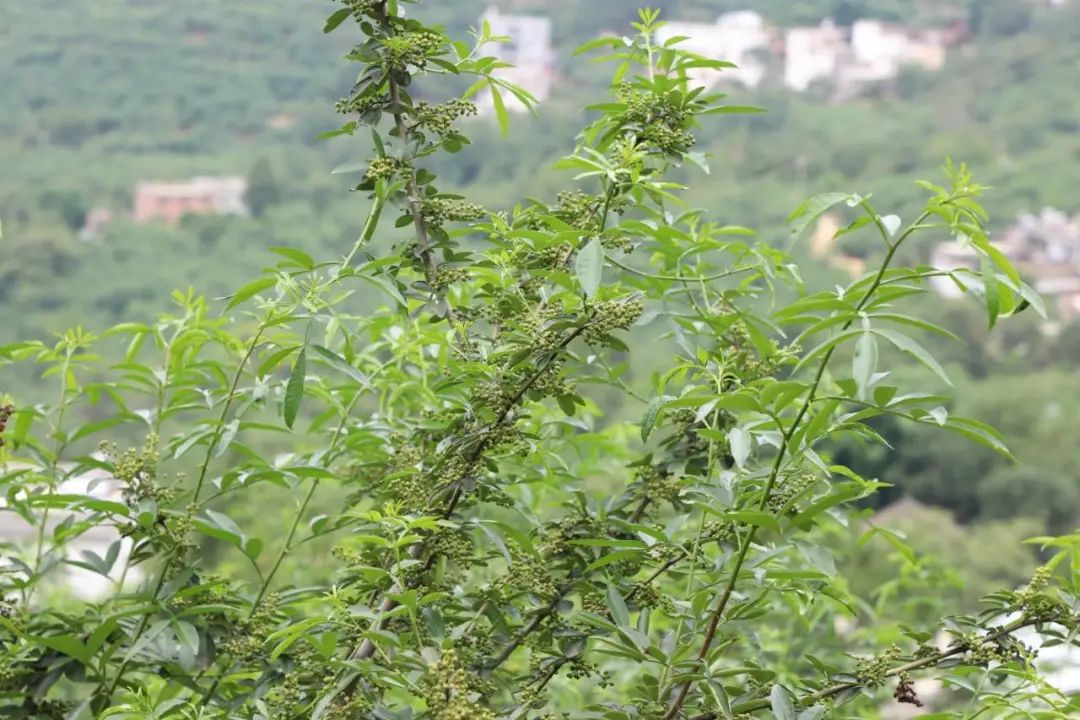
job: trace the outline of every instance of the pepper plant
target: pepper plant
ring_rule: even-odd
[[[698,124],[753,110],[693,84],[694,70],[728,66],[654,40],[659,13],[644,10],[629,37],[604,37],[580,49],[614,66],[612,89],[565,159],[566,189],[551,200],[525,198],[513,208],[489,208],[441,189],[427,159],[465,150],[476,93],[491,93],[491,110],[505,128],[505,94],[532,108],[533,97],[499,77],[500,62],[484,56],[488,27],[466,44],[422,23],[403,0],[342,0],[324,30],[355,33],[358,82],[337,106],[347,122],[326,135],[371,151],[367,159],[338,170],[361,173],[354,189],[371,207],[354,246],[325,261],[293,248],[272,248],[276,263],[221,304],[175,292],[175,309],[152,324],[124,324],[98,334],[75,328],[53,343],[26,342],[2,349],[5,362],[33,364],[55,389],[55,400],[35,403],[11,388],[3,453],[4,510],[32,528],[28,542],[6,549],[0,579],[0,706],[15,718],[502,719],[603,718],[609,720],[871,717],[884,702],[923,703],[913,682],[925,673],[955,688],[936,717],[1066,717],[1069,705],[1034,669],[1029,630],[1051,643],[1070,642],[1077,625],[1077,537],[1043,539],[1051,562],[1024,587],[1002,589],[977,616],[944,616],[940,627],[904,628],[887,644],[871,632],[840,634],[837,619],[872,628],[875,621],[835,568],[836,530],[858,521],[857,505],[884,484],[830,461],[830,445],[841,437],[881,443],[870,422],[883,415],[941,427],[1008,454],[999,434],[979,421],[951,415],[948,397],[893,385],[888,365],[908,356],[946,383],[943,370],[916,337],[946,331],[903,307],[944,274],[986,306],[990,323],[1040,302],[988,239],[978,185],[964,166],[948,164],[943,185],[924,183],[926,206],[916,218],[884,214],[867,196],[836,192],[808,199],[789,216],[794,239],[831,207],[851,216],[844,230],[881,244],[880,265],[842,288],[808,291],[782,244],[685,205],[670,170],[696,166],[699,182],[725,182],[693,148]],[[979,271],[897,266],[897,252],[919,233],[961,239],[982,259]],[[56,582],[73,566],[110,578],[114,590],[100,601],[76,601]],[[649,378],[634,365],[642,341],[671,360]],[[92,470],[120,487],[114,498],[69,484]],[[121,536],[104,551],[72,551],[81,538],[112,529]],[[629,422],[603,416],[612,404],[636,408]],[[353,295],[376,288],[384,303],[376,311]],[[282,496],[290,499],[288,520],[274,527]]]

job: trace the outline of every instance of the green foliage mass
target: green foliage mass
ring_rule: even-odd
[[[948,334],[926,310],[933,268],[903,262],[920,237],[966,237],[982,261],[981,271],[956,270],[993,328],[1041,311],[1040,300],[990,241],[982,187],[964,164],[946,163],[943,184],[920,182],[895,202],[840,191],[814,195],[786,215],[787,235],[797,239],[830,209],[852,214],[852,230],[878,246],[867,274],[832,288],[802,273],[796,259],[721,213],[695,209],[686,199],[710,196],[717,176],[683,187],[701,161],[699,130],[747,110],[690,83],[689,70],[717,63],[653,41],[658,13],[642,10],[629,39],[602,37],[580,49],[618,69],[572,146],[538,184],[561,183],[543,197],[457,195],[452,159],[469,141],[470,83],[533,104],[527,92],[497,78],[482,35],[471,45],[424,21],[423,9],[401,0],[342,0],[321,28],[348,40],[349,82],[336,139],[357,207],[322,198],[267,147],[251,154],[253,218],[188,218],[179,229],[118,224],[82,255],[57,243],[24,248],[37,272],[98,283],[76,308],[39,295],[40,311],[126,319],[100,332],[71,328],[54,341],[23,340],[2,347],[3,368],[37,375],[0,408],[3,510],[27,525],[24,543],[6,543],[0,575],[0,708],[15,718],[276,718],[716,720],[876,717],[884,702],[923,705],[913,678],[929,673],[952,691],[933,701],[938,718],[1067,717],[1077,705],[1045,683],[1030,643],[1070,642],[1080,626],[1078,535],[1042,537],[1043,567],[1011,541],[977,563],[960,555],[966,548],[1023,537],[1040,522],[1003,520],[968,536],[941,513],[899,518],[919,539],[911,544],[862,508],[888,486],[857,467],[917,461],[926,428],[1011,460],[1001,434],[966,409],[1029,434],[1054,421],[1052,394],[1068,384],[1048,371],[1041,395],[1016,388],[991,402],[962,386],[959,400],[935,388],[951,382],[925,337]],[[1062,469],[1041,458],[1014,468],[965,451],[982,515],[1023,502],[1058,525],[1037,478]],[[202,287],[231,286],[221,300],[175,291],[172,312],[159,314],[145,277],[93,275],[93,268],[167,264],[159,249],[186,237],[187,260],[166,269]],[[70,229],[83,210],[65,190],[14,214],[20,243],[38,211]],[[106,577],[111,590],[97,603],[70,596],[63,581],[71,567]],[[975,614],[953,614],[965,581],[1000,583]],[[51,142],[91,146],[113,131],[74,124]],[[897,428],[916,450],[898,457],[851,450],[882,444]],[[128,23],[176,22],[154,3],[133,3]],[[93,470],[117,488],[110,498],[70,484]],[[41,288],[8,270],[10,297],[25,301]],[[195,42],[218,27],[186,24],[186,41]],[[288,38],[292,26],[268,13],[264,20]]]

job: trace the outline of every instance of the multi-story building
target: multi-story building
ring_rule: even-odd
[[[173,224],[186,214],[233,214],[246,215],[248,210],[245,200],[247,181],[240,177],[197,177],[185,182],[171,182],[149,181],[137,183],[135,190],[133,218],[137,222],[147,222],[157,218]]]

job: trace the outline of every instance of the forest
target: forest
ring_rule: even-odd
[[[839,103],[822,87],[799,95],[773,81],[723,96],[690,93],[679,73],[699,59],[652,47],[647,30],[663,19],[705,20],[746,6],[733,0],[669,0],[643,12],[634,3],[506,2],[507,12],[550,15],[558,54],[555,92],[530,113],[477,118],[448,101],[493,72],[472,47],[486,2],[249,3],[55,0],[0,8],[0,151],[0,384],[4,509],[40,528],[32,556],[0,565],[5,610],[0,695],[14,717],[740,718],[876,717],[888,696],[915,706],[910,670],[939,669],[946,692],[932,717],[1068,717],[1071,700],[1052,696],[993,613],[1070,638],[1080,472],[1071,419],[1080,412],[1080,322],[1048,312],[991,244],[1024,211],[1080,212],[1080,5],[1004,0],[766,0],[753,7],[779,28],[873,17],[927,28],[961,20],[972,33],[940,72],[912,70]],[[50,582],[67,539],[116,523],[154,584],[86,611]],[[135,184],[205,175],[244,175],[251,216],[189,215],[174,225],[131,218]],[[958,233],[975,238],[985,265],[972,296],[949,301],[925,290],[932,245]],[[807,239],[826,210],[850,229],[841,246],[866,262],[867,276],[852,277],[811,253]],[[78,499],[57,489],[72,470],[101,469],[125,484],[123,502]],[[389,96],[366,130],[344,132],[334,103],[367,101]],[[118,560],[112,550],[75,563],[107,577]],[[617,62],[648,67],[628,88],[610,81]],[[943,616],[953,644],[932,651],[926,630]],[[35,593],[63,611],[30,616]],[[86,219],[104,209],[113,219],[89,233]],[[871,652],[843,670],[849,643]],[[45,542],[50,512],[71,514]],[[750,576],[765,589],[738,590]]]

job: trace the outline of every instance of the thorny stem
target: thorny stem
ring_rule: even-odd
[[[763,511],[767,510],[769,498],[778,478],[794,435],[811,407],[837,345],[833,345],[823,356],[809,390],[792,423],[782,434],[781,443],[762,493],[758,510]],[[755,524],[749,528],[736,556],[729,578],[710,617],[702,643],[696,659],[699,664],[707,657],[718,628],[735,589],[743,565],[758,528]],[[889,248],[873,281],[848,319],[840,331],[848,330],[874,295],[900,246],[929,215],[929,211],[924,211]],[[673,720],[678,714],[694,682],[688,681],[681,685],[662,720]],[[879,230],[888,242],[887,232],[879,225]]]

